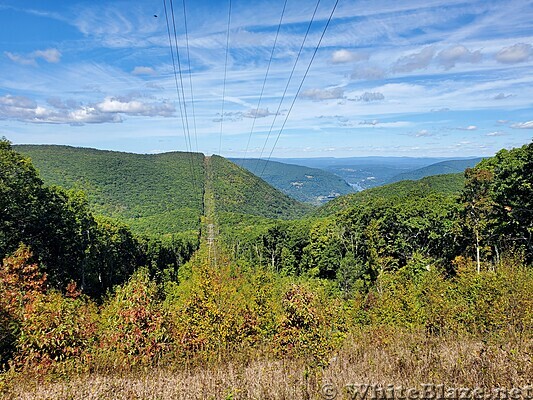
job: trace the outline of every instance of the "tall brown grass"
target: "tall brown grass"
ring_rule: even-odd
[[[156,400],[179,399],[324,399],[323,385],[330,385],[337,390],[337,399],[350,398],[345,385],[362,384],[401,385],[405,387],[418,387],[424,383],[444,384],[449,387],[463,387],[491,389],[497,387],[522,387],[532,383],[533,371],[533,340],[516,335],[509,335],[506,339],[486,341],[467,336],[433,336],[420,331],[373,327],[353,330],[325,367],[313,366],[304,358],[287,358],[274,359],[259,350],[244,350],[225,356],[216,364],[192,367],[156,368],[133,372],[100,374],[90,373],[58,378],[53,381],[36,381],[30,376],[4,377],[4,399],[55,399],[59,400],[92,399],[151,399]]]

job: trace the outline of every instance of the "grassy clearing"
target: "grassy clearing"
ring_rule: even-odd
[[[192,367],[160,368],[124,373],[91,373],[60,378],[50,381],[39,381],[29,376],[8,380],[4,399],[129,399],[300,399],[324,399],[323,386],[327,384],[336,390],[338,399],[351,398],[345,386],[351,384],[375,384],[417,387],[424,383],[444,384],[448,387],[478,387],[489,389],[500,387],[510,388],[527,386],[533,374],[533,366],[530,355],[533,350],[533,340],[515,336],[489,342],[465,336],[428,336],[421,332],[409,332],[405,330],[372,328],[358,330],[351,333],[340,350],[331,357],[329,365],[324,368],[311,368],[305,359],[284,358],[275,360],[258,351],[240,352],[224,357],[217,364]]]

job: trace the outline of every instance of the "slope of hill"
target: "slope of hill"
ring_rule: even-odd
[[[436,175],[460,173],[464,172],[468,168],[472,168],[484,158],[473,158],[471,159],[447,160],[414,170],[396,175],[389,180],[388,183],[398,182],[404,180],[418,180],[425,177]]]
[[[407,180],[369,189],[353,194],[345,195],[333,200],[315,211],[313,215],[322,217],[331,215],[348,208],[354,205],[372,201],[379,198],[391,198],[400,199],[414,197],[423,197],[432,193],[447,194],[455,194],[460,192],[464,184],[464,178],[463,174],[445,174],[426,177],[416,181],[411,181]]]
[[[261,174],[261,178],[274,187],[296,200],[317,205],[324,203],[338,196],[354,192],[354,189],[345,181],[340,177],[327,171],[320,169],[285,163],[258,159],[246,159],[232,158],[231,161],[257,175]]]
[[[343,179],[357,191],[387,184],[389,180],[396,175],[407,172],[446,160],[448,158],[406,157],[396,157],[371,156],[367,157],[332,158],[330,157],[320,158],[275,160],[279,161],[321,169],[337,175]]]
[[[211,156],[209,161],[212,172],[212,184],[215,197],[216,211],[219,215],[223,213],[235,213],[252,215],[270,218],[290,219],[299,217],[311,210],[311,206],[300,203],[277,190],[245,169],[220,156]]]
[[[177,152],[152,155],[135,154],[65,146],[31,145],[18,145],[15,149],[31,158],[45,183],[70,188],[78,188],[86,191],[92,209],[96,213],[116,218],[127,224],[137,233],[152,234],[159,234],[198,230],[203,203],[202,195],[204,182],[203,155]],[[191,179],[191,166],[195,173],[196,179]]]

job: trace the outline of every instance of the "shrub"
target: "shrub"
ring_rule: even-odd
[[[128,369],[133,367],[155,365],[159,362],[163,353],[168,347],[169,340],[161,309],[157,286],[150,278],[147,269],[139,269],[124,286],[116,288],[114,292],[105,302],[102,306],[98,329],[99,344],[95,350],[96,362],[95,366],[116,369]]]
[[[34,370],[38,372],[43,372],[56,367],[58,363],[69,362],[78,362],[94,342],[95,338],[97,307],[84,296],[79,296],[79,292],[75,292],[75,285],[69,285],[69,298],[56,291],[35,296],[32,302],[27,304],[24,310],[20,328],[20,335],[17,341],[17,353],[14,364],[26,370]]]

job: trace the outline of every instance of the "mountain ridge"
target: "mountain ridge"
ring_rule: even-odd
[[[313,168],[299,165],[276,161],[251,158],[247,159],[237,158],[230,158],[229,160],[246,169],[256,175],[260,172],[261,178],[282,192],[299,201],[305,202],[316,205],[319,205],[335,197],[354,192],[353,188],[341,177],[323,169],[317,168]]]

